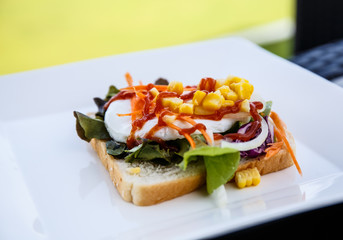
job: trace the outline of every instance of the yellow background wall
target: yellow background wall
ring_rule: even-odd
[[[161,47],[202,40],[223,36],[232,32],[287,17],[291,17],[294,12],[294,0],[167,0],[74,0],[0,0],[0,74],[6,74],[104,56],[134,51]]]

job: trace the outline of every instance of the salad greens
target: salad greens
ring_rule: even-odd
[[[112,97],[121,91],[114,86],[112,84],[109,88],[104,100],[105,101],[107,102]]]
[[[144,161],[159,160],[157,159],[163,160],[167,163],[171,163],[174,153],[175,152],[168,150],[170,149],[164,149],[156,142],[151,141],[146,139],[143,143],[136,147],[132,149],[127,151],[130,154],[125,157],[125,160],[130,162],[137,161]]]
[[[102,140],[110,140],[111,138],[105,126],[104,121],[97,119],[92,118],[84,114],[74,111],[74,115],[76,119],[76,130],[79,137],[83,140],[84,140],[88,142],[93,138],[99,139]]]
[[[125,151],[127,148],[126,144],[117,142],[118,141],[112,140],[110,140],[106,142],[106,145],[107,153],[111,155],[116,157],[121,158],[125,157],[127,155]]]
[[[268,101],[266,102],[265,103],[265,110],[261,113],[262,117],[270,116],[269,115],[271,111],[272,103],[272,101]]]
[[[111,85],[104,99],[99,98],[97,97],[93,99],[98,108],[98,112],[95,115],[97,119],[104,120],[105,111],[104,106],[106,103],[108,101],[114,96],[121,91],[115,87],[116,86]]]
[[[188,163],[199,159],[203,159],[205,165],[206,171],[206,176],[207,190],[210,195],[216,188],[226,183],[233,177],[236,170],[239,164],[240,158],[240,151],[230,148],[224,148],[208,146],[197,148],[187,151],[183,157],[183,161],[178,165],[184,170],[186,170]]]
[[[107,149],[107,153],[115,157],[124,159],[129,162],[138,161],[152,161],[157,162],[161,164],[178,163],[182,161],[184,153],[190,149],[190,143],[185,139],[180,139],[172,140],[164,142],[163,147],[161,145],[154,141],[146,139],[143,139],[141,144],[131,149],[128,149],[125,143],[120,143],[114,140],[107,141],[106,144]],[[206,146],[206,142],[202,135],[192,135],[193,138],[197,146]]]

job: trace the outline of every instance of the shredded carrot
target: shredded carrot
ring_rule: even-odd
[[[136,105],[140,99],[137,97],[133,97],[131,100],[131,113],[132,111],[131,119],[132,123],[135,119],[136,121],[137,114],[135,114],[136,111],[134,110]]]
[[[125,90],[127,91],[128,90],[133,90],[134,87],[137,90],[146,90],[148,89],[147,85],[138,85],[136,86],[131,86],[119,89],[122,91]],[[166,91],[168,87],[167,85],[154,85],[155,88],[160,91]]]
[[[142,111],[145,101],[146,95],[141,92],[143,90],[137,90],[135,86],[132,86],[133,89],[136,95],[135,97],[131,98],[131,109],[132,113],[131,116],[131,120],[133,121],[138,117],[136,116],[142,113]]]
[[[274,132],[277,138],[285,143],[287,149],[291,155],[293,162],[295,165],[300,175],[302,175],[302,172],[298,162],[297,161],[294,153],[292,149],[286,136],[286,130],[285,132],[286,127],[285,123],[281,120],[279,116],[275,112],[271,112],[270,116],[273,120],[275,125]]]
[[[144,89],[145,91],[147,89],[146,85],[137,85],[139,86],[131,86],[119,89],[121,91],[132,91],[133,89],[133,87],[135,87],[136,90]]]
[[[168,126],[171,128],[175,129],[176,130],[180,133],[182,133],[186,139],[187,139],[193,149],[197,146],[196,145],[194,141],[190,135],[191,134],[183,133],[182,132],[182,129],[179,127],[178,127],[175,125],[171,123],[167,122],[165,122],[167,125]]]
[[[132,122],[138,118],[136,117],[142,113],[143,106],[145,101],[141,98],[137,96],[136,96],[132,98],[131,99],[131,118]]]
[[[131,75],[129,74],[131,73],[126,73],[125,76],[127,82],[129,87],[132,87],[133,85],[133,80]]]
[[[209,145],[213,145],[212,139],[211,138],[208,134],[204,129],[200,129],[200,131],[203,135],[205,139]],[[185,121],[186,121],[194,126],[194,125],[198,124],[191,118],[186,116],[179,116],[179,118]]]
[[[279,141],[283,141],[282,134],[281,130],[275,126],[274,129],[274,133],[276,137]]]
[[[138,114],[142,112],[140,111],[136,111],[134,112],[123,114],[116,113],[118,114],[116,115],[120,117],[127,116],[132,116],[134,114]]]
[[[126,116],[132,116],[133,113],[121,114],[117,113],[117,116],[121,117]]]
[[[131,86],[119,89],[122,91],[124,90],[126,90],[124,91],[133,90],[134,87],[137,90],[146,90],[148,89],[147,85],[137,85],[135,86]],[[155,88],[159,91],[167,91],[168,87],[167,85],[154,85]],[[193,87],[188,87],[183,89],[185,90],[183,91],[192,91],[198,89]]]
[[[279,129],[282,133],[283,134],[285,135],[286,133],[285,134],[285,129],[287,129],[287,126],[286,125],[275,112],[271,111],[270,116],[273,120],[276,126],[278,126]]]
[[[168,87],[167,85],[154,85],[155,88],[159,91],[167,91]]]
[[[191,148],[195,149],[196,146],[194,141],[190,135],[185,133],[184,135],[186,139],[187,139],[191,146]]]
[[[147,96],[141,92],[143,90],[137,90],[134,86],[133,89],[136,94],[136,96],[142,99],[143,99]]]
[[[269,146],[269,147],[265,149],[266,155],[266,159],[267,159],[273,156],[278,153],[281,149],[283,145],[283,142],[281,141],[277,142],[268,144]]]

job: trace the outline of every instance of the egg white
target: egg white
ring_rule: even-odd
[[[115,140],[119,142],[125,142],[130,134],[132,126],[131,116],[119,116],[116,114],[125,114],[131,112],[131,102],[128,98],[128,100],[118,100],[111,103],[106,112],[104,120],[107,129],[111,137]],[[229,115],[225,115],[222,119],[218,121],[203,119],[195,119],[196,122],[204,124],[209,132],[218,133],[224,132],[231,128],[236,121],[249,121],[250,116],[244,115],[237,118],[233,118]],[[155,132],[154,136],[161,139],[165,141],[169,140],[173,140],[181,138],[184,138],[184,136],[179,134],[178,131],[169,127],[164,127]],[[157,118],[153,118],[145,123],[143,127],[135,133],[135,137],[144,138],[151,128],[155,126],[158,122]],[[176,120],[173,124],[181,128],[190,128],[192,125],[184,121]],[[195,134],[200,134],[200,132],[196,130]]]

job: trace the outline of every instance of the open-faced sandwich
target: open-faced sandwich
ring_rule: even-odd
[[[296,160],[294,139],[279,116],[271,110],[271,101],[266,102],[254,92],[254,87],[245,79],[233,76],[224,79],[202,78],[197,86],[185,86],[180,82],[159,79],[155,83],[134,85],[130,74],[126,74],[128,86],[119,90],[111,85],[105,99],[95,98],[95,102],[98,107],[97,113],[92,115],[75,112],[77,132],[81,139],[89,141],[108,171],[113,182],[122,198],[137,205],[151,205],[189,193],[206,183],[209,194],[229,181],[235,181],[239,188],[259,184],[261,175],[281,170],[294,164],[301,175],[300,168]]]

